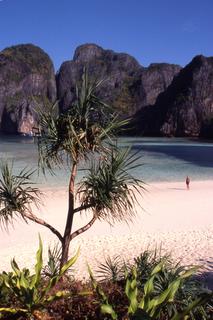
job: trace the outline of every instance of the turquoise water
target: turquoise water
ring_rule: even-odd
[[[132,152],[137,152],[141,156],[140,161],[144,166],[138,168],[133,172],[137,177],[142,179],[146,182],[184,181],[187,174],[194,180],[204,180],[213,179],[213,145],[212,143],[195,140],[175,138],[129,138],[125,137],[118,140],[118,145],[122,148],[132,146]],[[0,136],[0,159],[8,159],[14,162],[14,169],[16,173],[24,167],[37,169],[38,157],[37,147],[32,138],[19,137],[15,136]],[[56,170],[56,176],[51,176],[48,172],[46,180],[41,174],[35,178],[38,183],[48,187],[65,186],[68,181],[68,170],[66,168]],[[84,174],[81,171],[80,175]]]

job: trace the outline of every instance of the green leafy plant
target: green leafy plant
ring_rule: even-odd
[[[165,314],[165,307],[169,304],[175,301],[178,290],[184,286],[185,281],[195,273],[198,269],[198,267],[193,267],[189,269],[181,268],[176,276],[167,283],[167,286],[156,295],[155,286],[156,282],[159,276],[165,268],[165,261],[161,261],[152,271],[149,279],[145,282],[144,287],[142,293],[142,298],[138,302],[138,306],[136,302],[135,296],[137,296],[136,288],[137,275],[136,268],[133,272],[132,277],[130,283],[127,278],[126,289],[126,293],[131,303],[134,307],[129,310],[130,314],[134,315],[133,319],[140,319],[139,314],[141,314],[141,309],[143,314],[147,314],[148,319],[158,319],[161,315]],[[169,316],[170,320],[186,319],[196,307],[201,305],[205,303],[209,299],[211,292],[206,292],[197,297],[193,301],[189,302],[187,306],[181,310],[175,309],[174,314]],[[134,295],[128,294],[128,288],[133,286],[134,290]],[[138,307],[136,310],[136,305]]]
[[[134,259],[137,272],[137,277],[138,289],[143,290],[146,282],[150,277],[152,271],[154,267],[162,261],[164,261],[164,267],[160,271],[155,279],[154,286],[153,296],[157,296],[161,294],[169,285],[173,281],[177,279],[187,270],[186,267],[182,266],[178,263],[174,265],[170,256],[168,255],[162,255],[160,250],[155,249],[154,251],[146,250],[139,256]],[[174,300],[166,303],[164,308],[166,314],[170,317],[175,313],[186,308],[195,300],[200,296],[208,292],[208,290],[203,287],[200,281],[197,280],[193,273],[192,275],[184,279],[183,285],[180,285],[176,293]],[[202,317],[202,319],[208,319],[208,302],[207,304],[193,309],[190,313],[191,318],[194,319],[197,317]]]
[[[175,310],[171,316],[165,315],[165,306],[169,303],[174,302],[175,297],[180,287],[184,285],[185,280],[193,274],[197,270],[196,266],[187,270],[183,270],[175,279],[171,281],[163,291],[156,295],[155,288],[155,281],[164,268],[165,262],[162,261],[156,265],[144,285],[143,290],[138,289],[137,274],[136,266],[132,268],[132,273],[126,272],[126,276],[125,293],[128,299],[129,303],[127,307],[126,318],[124,319],[141,320],[149,320],[160,319],[161,316],[164,316],[171,320],[181,320],[188,319],[188,317],[194,309],[203,304],[208,300],[211,293],[209,292],[201,295],[189,303],[188,306],[181,310]],[[118,318],[118,314],[116,311],[116,306],[111,305],[108,298],[97,281],[96,281],[90,268],[89,269],[90,278],[94,289],[101,303],[101,313],[109,315],[113,320]]]
[[[169,255],[161,255],[161,251],[156,248],[155,250],[148,250],[148,249],[142,252],[139,256],[134,259],[134,264],[137,270],[137,275],[139,288],[143,289],[144,284],[148,279],[150,277],[151,273],[155,266],[159,264],[162,260],[164,261],[166,265],[164,266],[167,270],[167,266],[171,265]]]
[[[10,298],[10,292],[6,285],[5,286],[4,279],[4,273],[3,273],[1,274],[0,275],[0,306],[5,304],[9,302]]]
[[[113,307],[110,303],[109,304],[108,298],[94,277],[92,271],[88,265],[88,269],[91,281],[94,289],[97,295],[100,300],[101,304],[101,312],[102,314],[106,314],[111,316],[111,319],[116,320],[118,319],[118,316]]]
[[[49,245],[48,250],[48,257],[47,264],[43,267],[42,272],[42,276],[50,278],[59,275],[60,271],[60,266],[61,252],[61,248],[58,243],[52,248]]]
[[[77,252],[61,269],[58,275],[53,275],[50,279],[44,283],[41,276],[43,264],[43,260],[42,256],[43,248],[41,239],[39,237],[39,248],[36,255],[35,273],[31,274],[29,270],[25,268],[21,270],[15,260],[14,258],[11,263],[12,268],[12,272],[6,273],[5,271],[2,275],[2,277],[5,287],[16,297],[21,307],[13,308],[9,308],[5,307],[0,309],[0,313],[7,312],[11,313],[15,313],[19,312],[32,314],[36,311],[45,307],[49,303],[66,296],[69,293],[65,291],[59,291],[53,292],[52,290],[59,281],[63,276],[68,269],[75,263],[79,255],[79,249]]]

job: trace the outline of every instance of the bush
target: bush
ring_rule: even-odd
[[[40,310],[44,309],[49,303],[67,296],[68,292],[66,290],[60,291],[62,290],[53,291],[53,289],[69,268],[74,264],[78,257],[79,252],[65,264],[58,274],[51,276],[46,282],[42,278],[42,274],[43,260],[42,256],[43,248],[42,243],[39,237],[39,248],[36,255],[35,273],[31,274],[29,269],[25,268],[21,270],[15,260],[15,259],[12,260],[11,265],[13,271],[8,273],[4,271],[1,275],[2,289],[6,290],[11,295],[16,298],[17,304],[14,306],[4,307],[0,308],[0,315],[4,315],[5,313],[14,314],[20,313],[36,317]]]

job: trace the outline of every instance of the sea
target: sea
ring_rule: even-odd
[[[190,176],[191,181],[196,180],[213,180],[213,143],[197,139],[179,138],[156,138],[134,137],[120,137],[117,141],[119,148],[131,148],[131,152],[136,154],[139,158],[136,162],[140,165],[130,172],[136,177],[142,179],[145,183],[160,182],[172,182],[185,181],[186,175]],[[0,161],[9,161],[13,166],[14,174],[18,174],[23,168],[31,169],[35,170],[33,180],[41,187],[58,187],[67,186],[69,175],[69,171],[67,166],[55,169],[53,174],[47,171],[45,175],[38,168],[38,150],[36,141],[31,137],[27,137],[8,135],[0,135]],[[81,180],[82,176],[86,175],[86,169],[90,165],[82,162],[77,180]]]

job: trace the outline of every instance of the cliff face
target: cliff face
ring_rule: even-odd
[[[213,118],[213,58],[206,58],[202,56],[197,56],[184,68],[173,82],[170,88],[165,93],[158,102],[159,107],[165,115],[165,119],[161,125],[160,130],[163,134],[179,136],[196,136],[200,135],[202,127],[203,127],[208,119]],[[167,108],[164,108],[166,104]]]
[[[19,45],[8,48],[0,52],[0,131],[14,133],[29,133],[36,124],[36,116],[34,109],[37,101],[42,107],[47,99],[53,102],[58,96],[61,111],[67,110],[75,99],[76,84],[80,82],[84,68],[86,67],[91,80],[106,79],[97,94],[106,102],[112,105],[123,117],[132,116],[134,120],[131,125],[133,129],[129,134],[179,136],[204,136],[213,137],[213,57],[207,58],[203,56],[197,56],[182,70],[180,66],[163,63],[153,64],[146,68],[141,66],[134,58],[127,54],[106,50],[94,44],[86,44],[77,48],[72,60],[63,63],[55,78],[53,65],[48,55],[41,49],[33,45]]]
[[[156,100],[160,93],[164,92],[171,83],[174,77],[178,74],[181,69],[181,67],[177,65],[172,64],[160,63],[154,63],[156,64],[151,64],[148,68],[144,68],[144,69],[141,75],[141,83],[142,101],[142,106],[152,105],[155,104]]]
[[[213,57],[207,58],[203,56],[196,56],[186,67],[182,69],[178,75],[174,79],[169,87],[163,93],[159,95],[155,104],[152,108],[147,107],[139,112],[135,115],[135,124],[137,127],[137,134],[143,127],[143,133],[147,135],[185,136],[205,136],[210,135],[213,127],[212,121],[213,117]]]
[[[101,87],[99,93],[102,99],[112,105],[124,116],[132,115],[142,107],[146,105],[155,103],[156,99],[160,92],[164,91],[171,82],[173,78],[181,69],[179,66],[166,64],[153,64],[146,68],[142,67],[134,58],[129,55],[123,53],[119,53],[109,50],[105,50],[98,46],[93,44],[86,44],[77,48],[72,61],[68,61],[63,63],[56,77],[57,81],[58,97],[60,101],[61,110],[67,109],[75,98],[75,86],[80,80],[85,65],[91,79],[106,79]]]
[[[67,109],[75,97],[75,85],[80,81],[84,67],[86,67],[91,80],[99,79],[103,79],[105,80],[98,93],[106,102],[110,103],[123,113],[128,114],[134,114],[140,102],[140,95],[137,89],[138,85],[137,83],[140,82],[140,73],[142,68],[134,58],[126,54],[118,54],[111,51],[102,49],[102,48],[92,44],[79,46],[76,50],[72,61],[68,61],[63,63],[56,77],[57,81],[58,97],[60,101],[61,110]]]
[[[29,133],[36,124],[36,116],[34,110],[35,104],[35,100],[41,103],[47,98],[52,101],[56,99],[56,88],[54,70],[53,65],[48,55],[41,49],[30,44],[25,45],[19,45],[7,48],[0,52],[0,131],[11,133]]]

